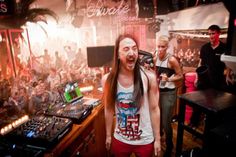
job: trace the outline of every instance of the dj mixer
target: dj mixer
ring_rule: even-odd
[[[15,129],[9,133],[2,138],[6,139],[12,143],[18,145],[16,144],[20,145],[23,143],[27,145],[31,145],[33,147],[38,147],[44,149],[48,149],[52,148],[55,144],[59,142],[61,138],[65,135],[71,130],[72,126],[72,121],[70,120],[71,119],[52,116],[38,115],[40,116],[37,116],[33,117],[26,122],[19,126]]]
[[[82,122],[85,118],[91,114],[93,107],[101,103],[99,99],[85,98],[81,98],[71,103],[67,103],[67,104],[60,102],[54,105],[50,106],[47,110],[45,114],[59,117],[70,118],[73,122],[78,124]]]

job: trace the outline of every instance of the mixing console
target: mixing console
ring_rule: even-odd
[[[25,123],[21,125],[11,132],[5,136],[5,138],[17,144],[22,142],[23,140],[25,144],[31,145],[36,147],[40,147],[44,148],[49,149],[55,144],[68,132],[69,132],[72,126],[72,122],[70,119],[57,117],[53,116],[47,116],[41,115],[31,118],[30,120]]]
[[[15,144],[8,141],[10,140],[5,140],[1,139],[0,142],[0,156],[3,157],[43,157],[45,150],[45,149],[36,148],[26,144]]]
[[[75,101],[72,103],[67,103],[67,104],[60,102],[62,103],[58,103],[48,108],[47,112],[46,110],[46,115],[51,115],[60,117],[69,118],[75,123],[80,123],[89,115],[90,115],[93,108],[93,106],[100,104],[100,100],[98,99],[84,98],[82,98]]]

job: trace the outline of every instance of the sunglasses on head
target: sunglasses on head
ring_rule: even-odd
[[[160,45],[156,47],[160,48],[165,48],[167,46]]]

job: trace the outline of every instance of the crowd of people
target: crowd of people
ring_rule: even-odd
[[[97,83],[101,78],[101,74],[103,73],[103,69],[99,68],[91,68],[86,65],[86,61],[80,51],[76,54],[77,56],[72,59],[70,63],[61,57],[57,51],[55,53],[55,60],[50,56],[48,51],[46,48],[43,55],[33,58],[32,63],[33,66],[23,65],[19,66],[19,69],[17,73],[16,77],[5,78],[0,74],[0,86],[1,90],[0,95],[0,106],[3,107],[15,106],[18,112],[23,112],[34,115],[40,112],[44,112],[43,110],[47,109],[49,104],[60,100],[59,89],[63,87],[66,83],[71,82],[77,82],[84,85]]]

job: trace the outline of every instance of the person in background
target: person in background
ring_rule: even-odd
[[[41,58],[42,60],[41,65],[42,63],[42,72],[44,73],[48,73],[51,67],[53,62],[52,63],[52,59],[50,55],[49,54],[48,49],[44,49],[44,54],[36,58]]]
[[[49,90],[53,91],[57,91],[57,87],[61,84],[61,79],[60,72],[59,74],[55,68],[50,68],[50,71],[46,81],[47,81],[47,82],[49,86]]]
[[[76,50],[73,50],[71,46],[66,45],[65,47],[64,45],[64,49],[66,53],[67,57],[68,64],[71,65],[73,60],[74,59],[76,54],[75,51]]]
[[[8,78],[8,74],[7,69],[8,71],[8,65],[9,61],[7,47],[7,40],[4,38],[2,38],[2,41],[0,43],[0,60],[1,58],[0,67],[2,78],[2,79],[6,79]]]
[[[46,65],[50,63],[51,63],[51,57],[48,52],[48,49],[44,49],[44,54],[42,56],[43,60],[43,64]]]
[[[201,47],[200,54],[200,59],[199,66],[196,71],[197,71],[198,76],[197,74],[196,84],[197,90],[204,90],[210,88],[223,91],[230,91],[231,84],[233,84],[233,81],[231,76],[230,75],[231,71],[232,70],[227,67],[226,67],[225,63],[221,61],[221,55],[225,53],[226,51],[226,45],[222,42],[220,40],[221,28],[217,25],[212,25],[208,27],[209,42],[205,44]],[[190,126],[194,127],[198,127],[199,123],[200,123],[201,115],[200,111],[196,108],[193,108],[193,112],[192,116],[190,120]]]
[[[83,62],[86,62],[86,59],[83,54],[81,49],[80,47],[75,55],[75,57],[73,57],[72,61],[72,65],[74,65],[78,66],[85,63]]]
[[[220,40],[221,28],[217,25],[211,25],[208,29],[208,33],[210,42],[207,43],[202,46],[200,52],[200,61],[199,65],[201,66],[205,66],[208,68],[209,80],[208,88],[213,88],[226,91],[227,89],[227,85],[231,84],[233,83],[232,79],[229,74],[231,70],[230,69],[226,67],[225,63],[220,60],[221,55],[226,52],[226,45],[222,42]]]
[[[61,57],[60,55],[59,57],[59,52],[57,51],[55,51],[55,66],[56,70],[57,70],[61,69],[63,65],[63,61]]]
[[[116,157],[129,157],[133,152],[136,156],[145,157],[152,157],[154,151],[154,155],[160,155],[161,148],[160,141],[160,112],[158,104],[159,98],[158,84],[157,84],[155,71],[146,69],[138,64],[138,43],[131,35],[125,34],[127,35],[120,35],[116,41],[114,52],[114,60],[111,72],[104,75],[102,79],[103,89],[104,91],[103,100],[105,107],[106,135],[106,146],[107,150],[111,149]],[[112,135],[113,117],[115,114],[116,120],[113,136]]]
[[[168,37],[163,35],[158,38],[157,45],[158,50],[156,56],[154,56],[154,62],[156,66],[157,77],[159,80],[160,98],[161,120],[161,125],[164,130],[166,137],[166,149],[164,155],[164,157],[171,157],[171,155],[173,147],[173,143],[172,139],[173,135],[172,125],[171,127],[173,109],[176,103],[177,95],[176,87],[175,82],[177,82],[183,79],[183,75],[181,66],[177,59],[174,56],[167,52],[169,42],[169,38]]]
[[[28,110],[29,114],[33,115],[36,114],[42,114],[47,107],[49,99],[49,93],[47,89],[47,84],[44,79],[39,79],[38,82],[36,82],[33,84],[34,88],[30,96],[29,104],[28,106]]]

